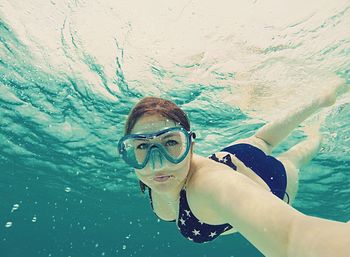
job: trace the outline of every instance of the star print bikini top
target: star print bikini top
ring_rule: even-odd
[[[239,159],[248,167],[250,168],[268,184],[273,194],[282,199],[286,193],[285,191],[287,183],[286,176],[286,172],[281,162],[271,156],[266,155],[259,149],[253,146],[246,144],[238,144],[222,149],[221,151],[230,153],[220,160],[213,153],[209,158],[215,161],[228,165],[234,170],[236,170],[236,166],[232,163],[230,154],[234,154]],[[204,223],[195,217],[189,206],[186,195],[186,190],[184,187],[180,192],[180,200],[179,213],[177,225],[182,235],[191,241],[198,243],[205,243],[214,239],[224,232],[232,228],[230,224],[213,225]],[[151,202],[152,210],[153,206],[151,195],[151,189],[149,189],[149,195]]]
[[[192,212],[188,204],[186,194],[186,190],[187,189],[183,188],[180,193],[180,204],[178,220],[177,224],[178,228],[183,236],[189,240],[198,243],[205,243],[214,239],[224,232],[232,228],[231,224],[213,225],[207,224],[203,222],[196,218],[196,217]],[[150,195],[152,210],[153,208],[151,194],[151,190],[149,188],[149,197]],[[176,222],[174,220],[170,222]]]

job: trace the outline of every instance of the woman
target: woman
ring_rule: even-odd
[[[123,159],[134,168],[143,193],[148,188],[152,207],[157,216],[166,221],[175,221],[182,235],[193,242],[202,243],[210,241],[221,235],[231,234],[238,231],[268,257],[299,256],[334,256],[334,249],[338,256],[349,256],[350,248],[344,245],[350,245],[350,227],[345,223],[335,222],[304,215],[290,206],[297,192],[298,184],[298,170],[312,158],[319,149],[321,136],[316,135],[298,144],[275,158],[268,154],[300,123],[316,111],[335,102],[336,92],[331,92],[285,118],[266,125],[259,129],[254,136],[234,142],[208,158],[203,157],[193,153],[195,133],[190,130],[190,125],[186,115],[180,108],[170,101],[154,97],[145,97],[131,111],[125,126],[125,136],[119,141],[118,150]]]

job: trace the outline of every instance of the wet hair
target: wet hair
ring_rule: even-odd
[[[185,112],[178,106],[174,103],[168,100],[162,98],[154,97],[145,97],[138,102],[130,112],[127,120],[125,126],[124,135],[130,134],[130,133],[136,123],[138,119],[145,115],[159,115],[174,121],[175,122],[180,124],[184,128],[188,131],[190,131],[190,123],[188,118]],[[139,181],[140,188],[142,193],[144,193],[146,188],[149,188],[141,181]]]

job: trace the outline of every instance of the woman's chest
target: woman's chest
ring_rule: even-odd
[[[180,200],[178,204],[165,204],[160,202],[155,204],[154,212],[156,212],[157,216],[164,220],[169,221],[176,220],[176,224],[181,228],[181,230],[185,229],[185,231],[189,229],[192,231],[219,231],[224,229],[225,232],[220,232],[220,234],[230,234],[238,231],[234,229],[227,229],[227,227],[231,227],[230,225],[225,223],[220,216],[217,215],[210,206],[207,206],[199,200],[196,201],[196,196],[190,192],[182,191]]]
[[[155,212],[161,219],[169,221],[174,220],[178,221],[184,212],[193,215],[193,218],[207,224],[218,225],[225,223],[225,220],[214,210],[212,206],[208,206],[207,201],[205,201],[201,195],[198,195],[190,188],[195,182],[197,176],[206,176],[207,173],[211,173],[217,171],[218,169],[223,170],[226,172],[238,172],[250,178],[263,188],[269,190],[268,186],[255,172],[248,168],[238,168],[238,170],[234,170],[233,168],[228,166],[223,163],[219,163],[209,159],[203,160],[205,163],[200,170],[196,170],[194,175],[189,179],[187,190],[185,191],[185,195],[179,195],[179,199],[175,202],[171,203],[165,201],[160,198],[159,199],[155,198],[153,203]],[[227,157],[227,153],[220,152],[215,155],[221,160]],[[233,233],[237,231],[231,229],[223,234]]]

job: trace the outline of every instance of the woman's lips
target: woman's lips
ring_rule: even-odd
[[[172,177],[174,176],[171,175],[159,175],[161,176],[157,176],[153,178],[155,181],[159,182],[163,182],[167,180]]]

